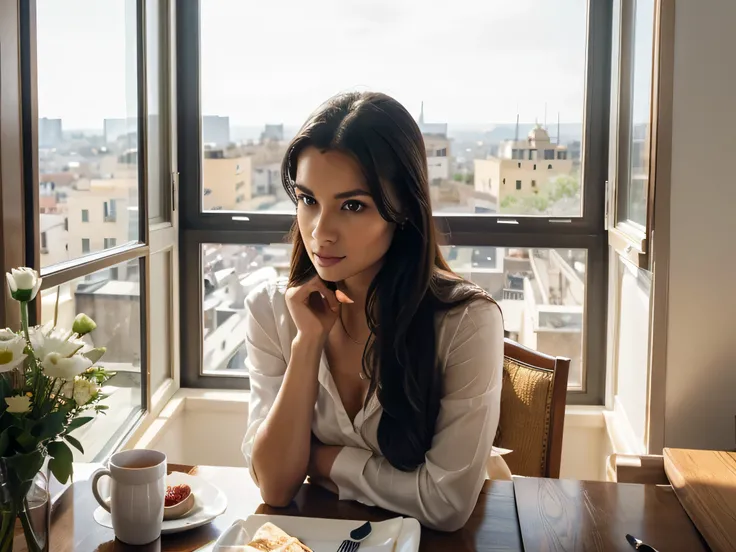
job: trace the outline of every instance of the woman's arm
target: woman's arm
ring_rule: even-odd
[[[287,506],[306,477],[310,453],[311,429],[313,413],[318,391],[318,371],[323,345],[319,336],[298,335],[292,343],[289,364],[285,363],[277,331],[272,301],[268,294],[268,288],[264,289],[247,298],[247,362],[251,385],[249,422],[243,446],[243,451],[253,479],[260,488],[263,500],[271,506]]]
[[[503,353],[503,320],[496,304],[474,302],[467,309],[451,345],[445,370],[444,391],[432,446],[426,455],[424,464],[413,472],[403,472],[392,467],[387,460],[366,450],[350,447],[337,450],[332,447],[318,451],[317,463],[324,469],[330,469],[329,476],[338,487],[340,499],[353,499],[414,517],[428,527],[446,531],[456,530],[464,526],[473,510],[486,474],[486,468],[499,419]]]

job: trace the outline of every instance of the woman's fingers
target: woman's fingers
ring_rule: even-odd
[[[336,313],[339,308],[339,303],[335,296],[335,292],[329,289],[319,277],[316,277],[311,280],[300,287],[298,294],[301,301],[307,304],[309,303],[309,296],[313,293],[318,293],[324,301],[329,309]]]
[[[342,291],[338,289],[335,292],[336,299],[341,303],[352,304],[355,302],[350,298]]]

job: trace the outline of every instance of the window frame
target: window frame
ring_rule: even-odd
[[[582,345],[583,389],[567,391],[570,404],[604,404],[607,278],[607,236],[604,225],[605,203],[605,183],[608,171],[608,132],[610,100],[612,0],[588,1],[587,8],[586,81],[583,128],[583,161],[581,169],[583,188],[580,217],[541,217],[499,214],[478,215],[448,214],[435,215],[436,226],[448,245],[548,248],[578,248],[587,250],[587,267],[584,336]],[[248,377],[202,373],[202,269],[201,246],[206,243],[247,244],[283,243],[294,219],[293,214],[231,211],[202,211],[202,121],[200,83],[200,38],[199,19],[201,0],[177,0],[177,36],[187,38],[177,42],[178,106],[177,119],[178,129],[179,165],[181,173],[180,200],[181,243],[182,385],[189,387],[248,389]]]
[[[0,242],[6,250],[2,268],[7,271],[14,267],[28,266],[37,270],[43,279],[40,292],[128,261],[138,260],[139,275],[141,408],[118,428],[119,434],[97,454],[95,461],[103,461],[151,421],[154,410],[160,410],[179,386],[178,368],[171,381],[152,397],[151,380],[150,300],[151,292],[150,260],[153,253],[152,236],[156,230],[176,229],[173,188],[176,179],[160,181],[161,192],[171,199],[171,205],[162,207],[169,219],[162,224],[160,220],[149,220],[148,129],[146,22],[147,0],[135,0],[135,25],[138,157],[138,240],[105,250],[93,252],[46,267],[41,267],[39,198],[37,50],[37,0],[29,0],[22,2],[0,4],[0,28],[3,32],[0,51],[0,77],[4,82],[15,83],[11,88],[19,94],[4,94],[0,104],[3,135],[10,137],[1,144],[0,157],[2,168],[0,188],[3,219],[0,228]],[[162,83],[160,94],[163,124],[168,127],[173,119],[169,107],[173,105],[167,97],[173,64],[173,43],[165,31],[161,35]],[[18,308],[5,292],[0,295],[6,326],[18,327]],[[176,147],[172,140],[175,132],[167,131],[162,147],[162,163],[177,157],[170,151]],[[156,7],[169,26],[173,23],[173,0],[159,0]],[[30,323],[35,324],[41,317],[41,301],[36,298],[29,312]],[[169,241],[176,246],[179,242],[170,231]],[[178,359],[178,352],[172,344],[172,360]],[[167,240],[155,239],[159,246]],[[172,335],[179,332],[172,327]]]
[[[654,205],[658,176],[667,185],[671,150],[672,75],[674,70],[674,6],[671,0],[653,0],[653,14],[650,104],[650,115],[648,132],[649,156],[646,207],[646,222],[644,226],[625,218],[626,209],[622,209],[621,205],[629,191],[631,163],[630,143],[632,131],[631,113],[633,92],[634,50],[636,22],[636,0],[613,0],[612,42],[609,173],[606,185],[606,206],[605,221],[611,247],[619,254],[640,268],[651,270],[653,259]]]

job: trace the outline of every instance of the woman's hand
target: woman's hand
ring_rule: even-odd
[[[330,478],[330,473],[335,460],[343,447],[339,446],[324,445],[314,437],[312,440],[309,463],[307,473],[311,480],[320,485],[337,494],[338,490],[336,486]]]
[[[300,335],[324,343],[330,331],[336,322],[340,312],[339,301],[334,291],[330,290],[319,276],[315,276],[303,285],[289,288],[286,292],[286,303]]]

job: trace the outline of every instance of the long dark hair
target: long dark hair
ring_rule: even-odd
[[[437,312],[477,298],[490,298],[484,291],[454,274],[444,259],[437,241],[431,210],[425,147],[420,130],[408,111],[398,102],[383,93],[348,93],[332,98],[313,113],[289,145],[282,166],[282,180],[285,190],[296,204],[294,185],[299,155],[306,148],[312,146],[322,151],[335,150],[350,155],[358,161],[379,212],[384,219],[399,225],[379,271],[369,287],[366,304],[366,316],[371,334],[363,355],[363,371],[372,379],[366,402],[376,393],[383,410],[378,429],[378,442],[381,454],[396,468],[410,472],[423,463],[432,442],[443,390],[443,377],[436,350],[435,316]],[[292,232],[293,248],[289,286],[300,285],[316,274],[295,222]],[[393,197],[383,186],[392,186]]]

